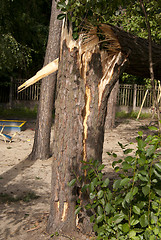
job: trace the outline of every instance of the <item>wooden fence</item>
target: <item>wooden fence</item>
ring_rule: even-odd
[[[29,87],[23,91],[19,93],[17,91],[18,86],[20,86],[24,81],[25,83],[25,79],[18,79],[20,80],[13,81],[12,79],[11,84],[11,85],[7,87],[0,85],[0,101],[1,103],[5,102],[6,103],[10,101],[10,100],[14,101],[17,100],[22,101],[20,100],[31,101],[39,100],[40,92],[40,88],[41,82],[39,82]],[[146,90],[145,86],[139,85],[133,84],[135,85],[125,84],[120,84],[117,99],[117,105],[120,106],[131,106],[134,111],[136,107],[140,107],[142,103]],[[145,100],[144,107],[148,107],[148,108],[152,106],[152,92],[150,89]]]
[[[125,84],[120,84],[119,86],[119,90],[117,100],[118,105],[121,106],[129,106],[133,108],[134,111],[136,107],[140,107],[143,101],[143,99],[145,95],[146,90],[145,86],[134,84],[135,85]],[[151,107],[153,103],[153,96],[152,91],[153,90],[149,89],[144,103],[144,107]]]
[[[27,88],[19,93],[18,92],[17,90],[20,85],[26,81],[27,80],[21,79],[20,79],[15,82],[16,81],[13,81],[12,88],[12,92],[13,100],[24,100],[29,101],[33,100],[31,101],[39,100],[40,92],[40,87],[41,83],[40,81],[33,85]]]

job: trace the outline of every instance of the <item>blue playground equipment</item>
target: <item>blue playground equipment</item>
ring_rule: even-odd
[[[24,125],[26,122],[27,121],[11,120],[0,120],[0,136],[2,136],[3,137],[5,142],[7,141],[11,142],[16,133],[21,131],[22,129],[23,131]],[[14,135],[12,136],[9,135],[9,133],[14,133]]]

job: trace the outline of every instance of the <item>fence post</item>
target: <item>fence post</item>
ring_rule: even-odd
[[[132,110],[135,111],[136,109],[136,103],[137,89],[137,84],[134,84],[133,93],[133,106]]]

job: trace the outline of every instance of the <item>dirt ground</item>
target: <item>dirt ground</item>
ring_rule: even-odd
[[[26,159],[32,148],[35,128],[35,121],[31,120],[26,122],[26,129],[17,134],[13,139],[12,143],[5,143],[2,137],[0,135],[0,240],[42,240],[53,239],[46,233],[45,228],[49,212],[50,198],[50,192],[51,170],[52,158],[44,161],[40,160],[31,162]],[[103,162],[106,166],[105,169],[108,173],[112,171],[111,162],[112,164],[112,159],[105,153],[112,150],[120,156],[122,155],[118,142],[124,144],[135,141],[138,131],[142,130],[147,134],[147,126],[150,121],[146,120],[134,121],[136,120],[123,119],[125,120],[117,120],[115,129],[110,130],[106,129],[104,145]],[[64,237],[64,240],[72,238]]]

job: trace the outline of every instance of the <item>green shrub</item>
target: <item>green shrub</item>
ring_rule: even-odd
[[[157,135],[150,135],[144,139],[143,136],[143,132],[138,132],[139,136],[136,138],[137,144],[137,150],[135,151],[127,146],[123,146],[120,142],[119,144],[123,151],[124,155],[124,159],[116,160],[118,156],[114,153],[107,153],[116,159],[114,160],[112,165],[118,176],[111,184],[110,178],[105,178],[102,172],[103,167],[105,166],[96,161],[83,162],[83,168],[86,173],[85,176],[80,177],[78,176],[69,183],[69,186],[73,186],[79,179],[79,185],[81,182],[81,191],[86,193],[88,197],[88,204],[83,205],[81,199],[78,199],[78,203],[75,213],[78,214],[83,208],[93,211],[90,220],[93,225],[93,229],[96,234],[96,239],[124,240],[128,239],[135,240],[139,240],[144,239],[148,240],[161,239],[161,153],[160,149],[161,143],[161,138]],[[151,130],[158,130],[154,127],[151,127]]]

